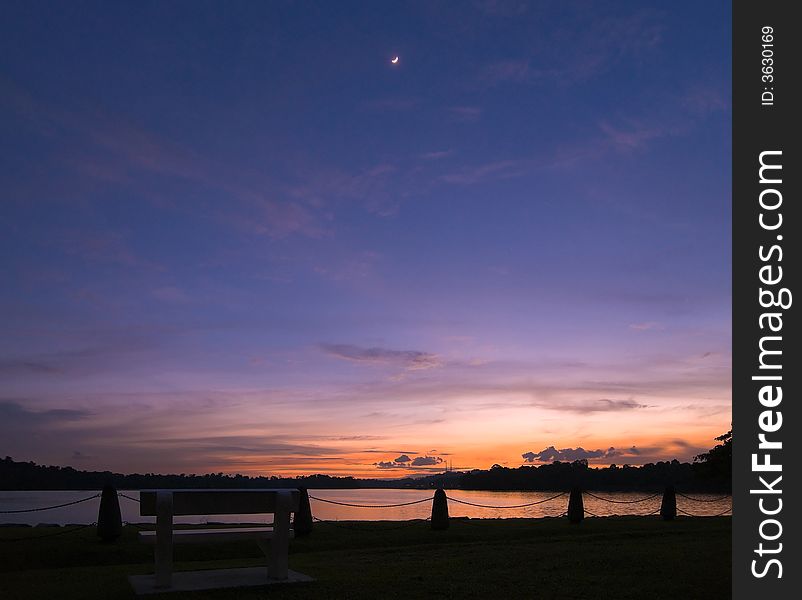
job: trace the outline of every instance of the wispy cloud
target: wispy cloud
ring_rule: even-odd
[[[698,83],[692,85],[682,94],[680,103],[689,111],[700,116],[705,116],[720,111],[727,111],[730,107],[730,102],[724,91],[725,86],[721,85],[713,85],[709,83]]]
[[[151,449],[171,450],[188,455],[196,454],[204,455],[208,458],[214,456],[219,460],[229,455],[244,456],[249,455],[259,457],[286,456],[300,456],[317,457],[342,454],[344,449],[333,446],[323,446],[315,444],[303,444],[289,441],[285,438],[280,436],[248,435],[222,435],[224,436],[193,437],[185,437],[165,439],[141,439],[136,444]]]
[[[518,159],[504,160],[464,167],[456,171],[442,175],[440,179],[445,182],[453,184],[468,185],[494,180],[514,178],[534,172],[537,165],[534,159],[527,158],[525,159]]]
[[[438,160],[452,155],[454,151],[450,150],[446,150],[442,151],[437,151],[427,152],[420,155],[420,158],[427,160]]]
[[[200,189],[214,190],[224,200],[216,205],[202,209],[200,213],[226,224],[240,227],[253,233],[280,239],[294,235],[320,237],[326,230],[322,216],[314,206],[280,196],[277,185],[260,173],[249,172],[239,166],[219,162],[210,155],[175,141],[120,116],[95,110],[67,109],[40,101],[17,86],[2,81],[15,92],[9,108],[24,118],[29,127],[39,135],[47,138],[62,164],[73,170],[84,186],[87,179],[137,189],[154,204],[192,212],[196,217],[200,208],[195,204],[183,206],[176,200],[163,198],[148,176],[165,178]],[[131,261],[120,250],[109,254],[121,261]]]
[[[410,371],[419,370],[425,370],[439,367],[443,364],[441,360],[436,354],[413,350],[396,350],[378,347],[367,348],[348,344],[321,344],[319,348],[329,355],[341,359],[363,364],[398,366]]]
[[[330,228],[316,211],[307,204],[291,200],[279,201],[262,197],[249,197],[248,203],[237,210],[225,210],[218,213],[217,219],[230,224],[244,231],[257,235],[265,236],[274,239],[284,239],[295,235],[299,235],[310,238],[321,238],[330,234]]]
[[[423,360],[425,365],[433,361],[442,366],[434,377],[423,371],[413,378],[386,378],[361,384],[342,391],[342,397],[358,402],[369,399],[374,405],[384,399],[396,409],[400,406],[448,407],[449,413],[486,411],[501,412],[526,408],[566,414],[594,416],[641,411],[671,410],[679,397],[705,398],[694,407],[688,406],[695,414],[713,410],[728,411],[730,370],[726,363],[711,364],[699,356],[671,361],[658,357],[618,363],[585,364],[581,361],[567,361],[562,366],[553,363],[485,361],[478,364],[438,356]],[[335,347],[328,350],[344,360],[385,363],[391,358],[374,357],[364,348],[346,346],[342,348]]]
[[[613,115],[596,123],[597,130],[582,138],[566,141],[550,148],[545,148],[538,154],[516,157],[510,157],[473,164],[468,164],[436,176],[439,181],[455,185],[470,185],[529,176],[548,170],[574,168],[583,163],[606,160],[612,153],[626,154],[652,146],[664,139],[688,135],[707,114],[704,110],[687,108],[677,111],[677,106],[683,106],[681,100],[684,96],[680,94],[663,103],[646,108],[637,114]]]
[[[453,106],[448,108],[448,111],[452,120],[460,122],[476,122],[481,116],[483,111],[481,107],[473,106]]]
[[[123,267],[139,267],[151,270],[162,270],[161,266],[143,258],[134,251],[127,236],[119,232],[105,231],[82,231],[71,229],[60,232],[53,240],[65,253],[78,257],[87,262],[111,264]]]
[[[164,286],[162,287],[156,288],[151,291],[151,296],[163,302],[177,304],[185,304],[191,301],[190,296],[182,289],[176,286]]]
[[[638,331],[644,331],[655,330],[660,331],[665,329],[664,325],[658,322],[652,321],[647,321],[645,322],[633,323],[629,325],[629,328]]]
[[[367,211],[381,217],[390,217],[397,214],[402,197],[392,184],[394,178],[399,172],[399,168],[393,164],[381,163],[366,168],[349,172],[334,168],[314,170],[303,174],[303,182],[288,189],[290,196],[303,201],[307,204],[315,206],[327,204],[334,200],[355,200],[361,202]]]
[[[674,134],[677,130],[660,123],[631,123],[627,128],[623,128],[616,127],[605,121],[598,124],[601,130],[612,145],[620,149],[631,150],[642,147],[649,141]]]
[[[331,281],[344,282],[348,281],[352,282],[367,278],[375,273],[377,265],[380,261],[382,257],[379,253],[372,251],[362,251],[343,258],[332,257],[326,262],[318,261],[313,267],[314,272]]]
[[[552,28],[547,36],[535,41],[531,55],[505,58],[489,62],[479,68],[476,78],[476,85],[487,88],[508,84],[543,84],[570,85],[601,75],[615,65],[627,59],[636,61],[661,43],[663,29],[661,15],[656,11],[645,9],[635,13],[621,16],[617,15],[591,14],[577,20],[575,28]]]
[[[496,86],[503,83],[526,83],[534,80],[540,73],[530,68],[530,61],[526,59],[509,59],[491,63],[486,65],[480,70],[479,77],[479,81],[480,85],[489,87]]]
[[[531,7],[530,3],[523,0],[473,0],[473,6],[480,11],[488,16],[505,17],[515,17],[524,14]]]
[[[421,103],[420,99],[412,97],[391,97],[389,98],[382,98],[370,100],[363,103],[364,108],[371,111],[386,112],[399,112],[408,111],[419,107]]]

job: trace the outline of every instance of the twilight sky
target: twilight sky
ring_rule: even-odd
[[[586,458],[596,465],[690,459],[730,427],[730,38],[731,16],[727,2],[455,2],[3,2],[0,16],[0,455],[85,469],[166,472],[320,473],[389,477],[442,470],[447,460],[458,470]]]

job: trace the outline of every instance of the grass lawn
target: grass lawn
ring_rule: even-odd
[[[424,521],[399,529],[397,523],[317,523],[311,536],[291,541],[290,568],[316,578],[314,583],[276,585],[260,588],[152,595],[145,598],[194,599],[314,599],[517,598],[660,599],[730,598],[731,592],[731,517],[681,518],[671,523],[649,517],[621,518],[591,518],[573,526],[565,519],[453,520],[448,531],[432,531]],[[126,576],[152,572],[152,547],[137,542],[135,527],[127,526],[121,539],[111,545],[100,542],[91,528],[39,540],[32,538],[60,531],[46,528],[0,528],[0,597],[4,600],[31,599],[135,599]],[[261,553],[253,541],[227,544],[176,546],[176,570],[262,565]]]

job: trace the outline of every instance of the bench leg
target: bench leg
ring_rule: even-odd
[[[273,537],[271,541],[269,550],[262,547],[268,557],[268,578],[273,579],[284,580],[288,579],[288,558],[290,523],[291,492],[282,490],[277,494],[273,528]]]
[[[271,541],[263,540],[258,540],[258,545],[266,557],[268,562],[267,573],[268,579],[281,580],[287,579],[288,575],[288,567],[287,554],[281,552],[280,546],[277,546],[275,538]]]
[[[159,491],[156,497],[156,535],[155,558],[155,581],[156,587],[171,587],[173,564],[173,542],[172,538],[173,526],[173,500],[172,493]]]

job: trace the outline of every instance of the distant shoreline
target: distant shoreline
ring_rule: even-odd
[[[0,461],[0,491],[69,491],[98,490],[107,484],[119,489],[135,490],[160,488],[179,489],[285,488],[330,489],[414,489],[421,490],[438,488],[489,491],[565,491],[577,486],[587,490],[618,492],[662,492],[668,484],[687,492],[731,493],[731,478],[708,473],[697,464],[681,463],[676,460],[638,466],[591,468],[586,461],[579,461],[512,468],[496,466],[487,470],[451,471],[420,477],[389,480],[340,477],[318,474],[293,478],[216,474],[192,475],[130,474],[77,470],[71,467],[44,466],[29,462],[19,462],[7,457]]]

